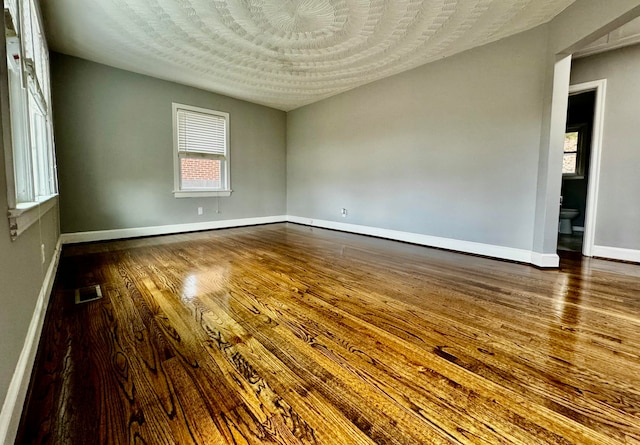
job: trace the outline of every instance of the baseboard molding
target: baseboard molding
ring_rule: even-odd
[[[59,238],[52,259],[47,269],[28,330],[27,335],[5,398],[0,415],[0,444],[12,445],[15,440],[29,383],[48,306],[50,296],[53,286],[60,257],[62,240]]]
[[[544,254],[536,252],[531,252],[531,264],[541,268],[555,268],[559,267],[559,258],[558,254]]]
[[[592,255],[596,257],[640,263],[640,250],[612,247],[605,246],[601,246],[593,245]]]
[[[287,221],[294,223],[366,235],[427,246],[507,260],[531,264],[541,267],[557,267],[559,263],[559,257],[555,254],[541,254],[527,250],[467,241],[407,232],[339,222],[301,217],[289,215]]]
[[[558,254],[542,254],[527,250],[474,242],[374,227],[288,215],[248,218],[173,225],[120,229],[99,231],[68,233],[61,235],[62,244],[68,244],[170,234],[265,224],[284,222],[288,222],[372,236],[461,252],[526,263],[545,268],[558,267],[559,259]]]
[[[572,226],[572,229],[574,232],[583,233],[585,230],[583,226]]]
[[[210,221],[194,223],[134,228],[119,229],[98,231],[67,233],[61,235],[63,244],[69,244],[85,242],[110,240],[159,235],[163,235],[208,230],[247,226],[284,222],[288,219],[284,214],[279,216],[259,217],[226,220]]]

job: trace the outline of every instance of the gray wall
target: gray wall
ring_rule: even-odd
[[[640,44],[602,54],[574,60],[572,67],[571,83],[575,84],[602,79],[607,80],[600,181],[596,219],[595,245],[640,250],[640,206],[637,201],[640,194],[640,120]]]
[[[7,71],[5,62],[0,62],[0,114],[2,121],[0,128],[0,208],[3,212],[0,221],[0,408],[4,404],[8,389],[24,344],[39,294],[43,284],[47,269],[53,257],[59,236],[58,207],[54,206],[51,210],[41,216],[40,220],[31,226],[14,241],[11,241],[8,220],[6,212],[8,208],[5,158],[6,142],[10,140],[8,134],[3,133],[3,128],[8,128],[9,122],[7,118],[9,114]],[[14,418],[10,425],[7,437],[11,438],[15,435],[18,419]],[[0,59],[6,61],[5,42],[4,37],[0,37]],[[41,258],[41,244],[45,245],[45,263]],[[26,391],[29,375],[26,375],[21,390]],[[4,18],[0,22],[4,26]]]
[[[215,220],[279,215],[286,214],[286,175],[285,170],[286,116],[284,112],[177,84],[113,68],[53,52],[51,59],[53,106],[59,172],[61,225],[63,233],[177,224]],[[219,198],[173,198],[172,101],[230,113],[231,196]],[[198,206],[204,207],[204,216],[197,216]],[[218,202],[221,213],[215,214]]]
[[[19,358],[33,314],[38,296],[48,267],[51,261],[59,235],[58,222],[58,208],[54,208],[42,216],[41,220],[30,227],[14,241],[10,241],[8,220],[4,214],[0,219],[0,308],[0,379],[0,408],[7,394],[7,390]],[[0,142],[0,208],[8,209],[4,157],[4,148]],[[44,264],[41,263],[40,244],[45,244],[46,259]]]
[[[538,162],[546,69],[546,27],[540,28],[427,65],[290,112],[287,125],[287,206],[290,215],[352,223],[524,249],[532,249]],[[341,207],[346,207],[350,215],[344,220],[339,213]]]

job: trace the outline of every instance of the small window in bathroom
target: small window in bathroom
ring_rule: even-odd
[[[567,132],[565,135],[564,146],[563,163],[563,167],[562,174],[577,174],[578,143],[579,133],[577,130],[572,132]]]
[[[585,127],[583,126],[573,128],[568,128],[565,134],[564,144],[563,161],[562,173],[564,177],[574,177],[578,178],[584,176],[584,171],[583,167],[584,163],[583,149],[585,132]]]

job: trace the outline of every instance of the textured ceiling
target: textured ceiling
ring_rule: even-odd
[[[42,0],[49,44],[52,50],[105,64],[193,86],[285,110],[289,110],[418,66],[531,28],[548,21],[575,0],[227,0]]]

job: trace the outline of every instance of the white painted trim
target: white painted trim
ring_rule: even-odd
[[[22,349],[0,413],[0,444],[8,445],[14,443],[21,416],[24,403],[35,359],[49,301],[55,278],[61,250],[61,239],[59,239],[44,279]]]
[[[557,267],[559,263],[559,258],[557,254],[540,254],[528,250],[494,245],[414,233],[332,221],[307,218],[289,215],[287,221],[294,223],[372,236],[421,245],[474,254],[532,264],[541,267]]]
[[[556,254],[557,244],[561,189],[563,148],[565,136],[570,76],[571,56],[556,55],[552,72],[548,72],[551,81],[545,88],[545,94],[550,101],[544,108],[543,115],[543,123],[541,127],[540,152],[538,163],[535,211],[533,219],[533,231],[532,250],[542,254]],[[551,66],[551,58],[547,61]]]
[[[620,260],[633,262],[640,263],[640,250],[613,247],[603,246],[598,246],[596,244],[593,248],[593,256],[610,259]]]
[[[602,79],[569,86],[569,94],[576,94],[588,91],[596,91],[596,96],[594,110],[589,174],[584,226],[583,249],[582,253],[586,256],[593,256],[597,218],[597,210],[600,175],[600,170],[605,112],[606,86],[606,79]]]
[[[559,263],[559,258],[557,254],[541,254],[527,250],[434,236],[346,223],[287,215],[250,218],[162,226],[70,233],[61,235],[62,243],[67,244],[169,234],[255,225],[283,222],[288,222],[372,236],[450,250],[531,264],[541,267],[557,267]]]
[[[572,226],[572,230],[575,232],[579,232],[580,233],[584,232],[584,227],[582,226]]]
[[[43,198],[41,201],[30,203],[25,203],[19,204],[16,208],[8,210],[9,223],[11,239],[14,240],[36,222],[40,220],[41,216],[45,214],[53,208],[58,203],[58,194]]]
[[[559,265],[559,258],[558,254],[544,254],[531,251],[531,260],[530,264],[534,265],[541,268],[557,268]]]
[[[84,242],[109,240],[138,237],[171,234],[189,232],[246,226],[285,222],[288,218],[283,215],[278,216],[260,217],[238,219],[211,221],[182,224],[120,229],[98,231],[67,233],[61,235],[63,245]]]
[[[192,198],[215,197],[227,197],[231,196],[232,190],[224,190],[214,191],[210,190],[196,191],[189,191],[175,190],[173,193],[175,198]]]

